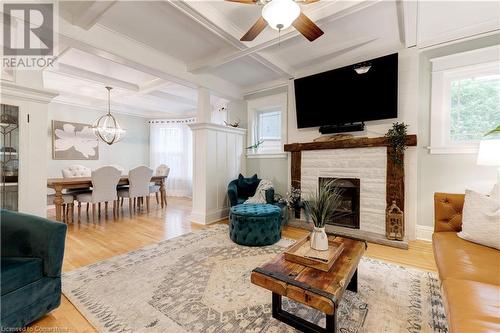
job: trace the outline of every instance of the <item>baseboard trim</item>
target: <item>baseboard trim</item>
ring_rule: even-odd
[[[416,228],[416,239],[420,240],[429,241],[429,242],[432,241],[432,237],[433,231],[434,233],[433,227],[427,226],[423,226],[417,225]]]
[[[221,208],[223,209],[218,209],[213,211],[204,213],[196,212],[192,211],[190,218],[192,222],[199,224],[207,225],[210,224],[226,219],[228,217],[229,209],[230,208]]]

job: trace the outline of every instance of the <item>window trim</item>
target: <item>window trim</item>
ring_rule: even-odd
[[[271,139],[266,141],[281,141],[280,149],[257,149],[256,151],[248,150],[247,155],[248,158],[279,158],[286,157],[286,153],[284,152],[283,147],[286,142],[287,134],[287,122],[288,104],[287,93],[280,93],[278,94],[252,99],[247,101],[248,117],[249,130],[247,133],[247,147],[253,144],[258,140],[259,124],[259,114],[266,111],[266,109],[272,110],[277,108],[281,109],[281,138]]]
[[[457,143],[451,142],[450,134],[451,118],[450,108],[451,82],[458,79],[470,77],[471,76],[494,73],[500,74],[500,45],[443,57],[431,59],[432,67],[431,92],[430,133],[430,146],[428,147],[430,154],[477,154],[480,140],[474,140]]]

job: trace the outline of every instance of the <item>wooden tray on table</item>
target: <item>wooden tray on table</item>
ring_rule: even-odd
[[[329,246],[328,251],[321,251],[315,250],[310,247],[310,235],[298,241],[285,251],[284,255],[286,260],[297,263],[323,271],[328,272],[342,252],[344,248],[344,243],[335,240],[335,236],[328,236]]]

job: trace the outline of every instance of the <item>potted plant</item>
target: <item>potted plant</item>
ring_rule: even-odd
[[[393,123],[392,129],[389,129],[385,136],[388,140],[393,150],[391,155],[390,155],[394,163],[401,166],[403,165],[403,154],[407,147],[406,142],[407,130],[408,126],[404,123],[399,123]]]
[[[301,206],[301,191],[299,188],[295,188],[292,186],[289,192],[286,193],[285,196],[279,195],[281,194],[276,194],[275,199],[275,201],[279,203],[282,206],[287,208],[283,209],[285,210],[286,221],[288,221],[288,218],[290,214],[289,210],[290,211],[295,211],[300,210]]]
[[[331,180],[320,185],[318,190],[308,195],[306,199],[303,203],[306,213],[307,218],[311,218],[314,226],[310,239],[310,245],[312,249],[323,251],[328,250],[328,239],[325,230],[325,223],[330,220],[331,220],[335,212],[342,202],[342,191],[339,187],[335,186],[335,181]]]

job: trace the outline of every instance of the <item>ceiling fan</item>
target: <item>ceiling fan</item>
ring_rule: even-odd
[[[302,12],[298,3],[309,4],[320,0],[226,0],[224,1],[246,4],[252,4],[263,5],[262,11],[262,15],[257,21],[240,40],[243,41],[252,41],[262,32],[267,25],[276,30],[280,31],[287,28],[292,25],[296,29],[311,42],[325,33],[322,30]]]

